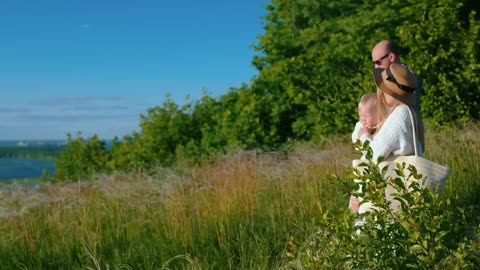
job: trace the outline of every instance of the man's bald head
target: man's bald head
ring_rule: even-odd
[[[372,61],[374,62],[375,68],[387,68],[389,67],[391,63],[400,63],[400,58],[397,49],[396,45],[391,41],[387,40],[383,40],[376,44],[372,50]]]

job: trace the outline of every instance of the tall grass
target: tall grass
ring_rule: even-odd
[[[426,156],[441,163],[450,165],[452,171],[445,192],[445,196],[455,200],[458,195],[458,204],[462,206],[472,206],[476,207],[480,205],[480,125],[466,124],[459,127],[430,128],[427,135]]]
[[[347,194],[337,179],[346,176],[352,155],[352,147],[343,136],[320,144],[305,144],[297,146],[287,154],[247,152],[232,153],[211,164],[172,170],[159,168],[153,175],[119,173],[108,175],[99,175],[94,178],[74,183],[55,183],[36,190],[20,188],[14,184],[0,189],[0,269],[271,269],[280,268],[289,260],[288,254],[295,251],[314,231],[325,211],[336,212],[347,211]],[[459,198],[458,204],[465,207],[478,205],[480,171],[479,167],[480,131],[479,126],[473,125],[457,130],[448,128],[427,130],[428,143],[426,156],[452,166],[453,171],[443,196],[447,198]]]

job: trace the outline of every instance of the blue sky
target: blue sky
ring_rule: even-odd
[[[126,135],[139,130],[139,116],[146,112],[148,108],[162,105],[168,92],[178,104],[184,103],[188,94],[194,101],[200,97],[204,88],[214,97],[223,94],[231,87],[238,87],[258,73],[250,64],[255,52],[251,46],[263,32],[261,16],[265,15],[266,0],[208,0],[202,1],[130,0],[1,0],[0,5],[0,140],[53,139],[65,139],[67,133],[76,134],[79,130],[85,138],[96,133],[103,139]]]

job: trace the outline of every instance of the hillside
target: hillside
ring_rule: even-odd
[[[346,135],[316,144],[297,145],[286,153],[253,151],[229,153],[217,161],[192,167],[178,167],[174,169],[157,168],[154,174],[130,173],[112,173],[68,183],[49,183],[36,190],[23,189],[18,185],[2,186],[0,200],[0,259],[3,269],[11,269],[21,265],[29,269],[84,269],[88,267],[95,269],[114,268],[139,269],[266,269],[279,268],[298,269],[299,265],[313,269],[323,268],[324,263],[342,263],[335,256],[323,257],[329,252],[319,244],[337,238],[342,243],[342,228],[354,220],[347,210],[348,189],[342,183],[348,180],[348,166],[352,157],[352,147]],[[477,263],[479,242],[474,233],[479,224],[475,214],[480,202],[480,142],[480,125],[470,125],[458,128],[427,129],[427,154],[430,158],[449,165],[453,170],[446,188],[435,205],[443,206],[442,213],[437,219],[449,217],[448,233],[456,232],[456,238],[448,234],[439,243],[452,250],[437,249],[432,260],[438,266],[467,265]],[[337,232],[323,233],[329,228],[336,228]],[[463,219],[456,214],[459,208],[463,214]],[[340,247],[336,253],[343,254]]]

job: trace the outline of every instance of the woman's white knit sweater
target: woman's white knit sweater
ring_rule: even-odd
[[[405,105],[397,107],[392,111],[383,124],[378,132],[374,135],[373,140],[365,135],[361,139],[363,142],[365,139],[370,140],[370,146],[373,152],[373,160],[376,161],[379,156],[383,156],[387,158],[392,154],[396,156],[415,155],[414,150],[412,125],[409,112],[409,108]],[[420,141],[416,139],[417,147],[417,151],[418,155],[423,156],[423,150]]]

